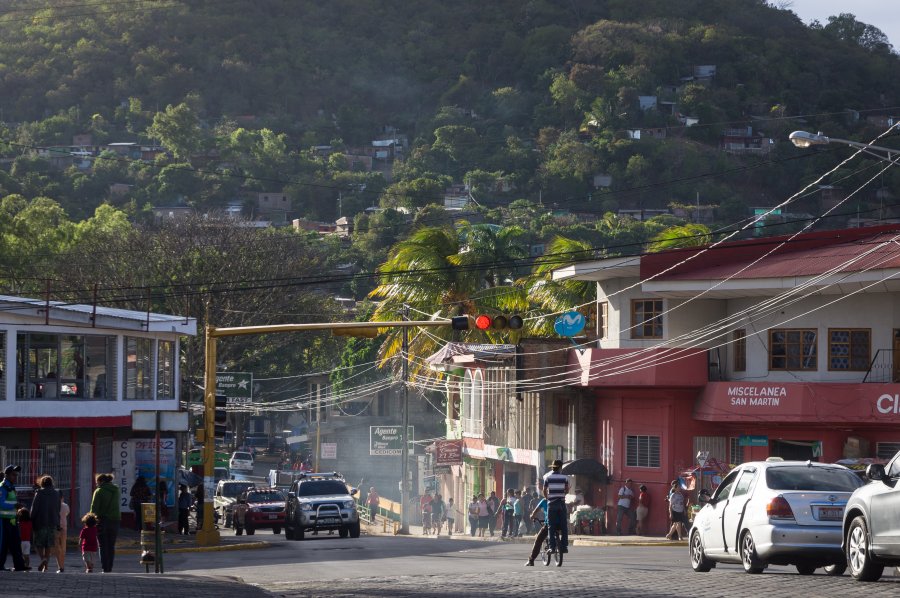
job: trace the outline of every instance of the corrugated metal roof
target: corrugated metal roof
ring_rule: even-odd
[[[44,318],[44,310],[49,304],[50,310],[50,319],[75,323],[90,323],[91,317],[96,316],[95,326],[100,327],[135,329],[142,329],[152,332],[175,332],[188,335],[197,335],[197,323],[195,318],[99,306],[52,301],[48,302],[38,299],[0,295],[0,318],[3,312],[13,312],[21,315]]]

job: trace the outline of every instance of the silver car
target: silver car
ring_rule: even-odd
[[[769,565],[795,565],[800,575],[811,575],[818,567],[825,567],[828,574],[841,575],[847,567],[841,545],[841,525],[845,506],[852,492],[864,482],[845,466],[811,462],[770,460],[744,463],[729,473],[712,496],[700,501],[706,503],[696,515],[689,536],[691,567],[698,572],[708,572],[717,562],[742,564],[747,573],[760,573]]]
[[[885,566],[900,566],[900,483],[900,452],[887,465],[873,464],[867,467],[866,476],[871,482],[855,491],[849,499],[843,520],[844,546],[851,575],[858,581],[876,581],[881,577]]]

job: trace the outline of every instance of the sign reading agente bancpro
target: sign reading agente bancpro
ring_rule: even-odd
[[[216,372],[216,394],[226,396],[228,404],[245,404],[252,403],[252,395],[253,377],[252,373],[242,372]]]
[[[370,455],[383,456],[395,455],[398,456],[402,454],[403,442],[401,426],[370,426]],[[409,441],[412,442],[414,426],[408,426],[408,431]]]

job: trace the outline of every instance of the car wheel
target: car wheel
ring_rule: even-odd
[[[699,572],[709,572],[714,566],[714,562],[707,558],[704,551],[701,537],[699,531],[695,531],[692,535],[690,541],[690,553],[691,565],[694,571]]]
[[[349,534],[349,531],[348,527],[341,527],[339,531],[339,537],[342,538],[347,538]]]
[[[746,573],[757,574],[762,573],[765,567],[759,563],[755,548],[755,543],[750,532],[745,532],[741,538],[740,543],[740,554],[743,567]]]
[[[358,521],[350,525],[349,533],[351,538],[359,538],[360,534],[360,522]]]
[[[799,574],[804,576],[809,575],[813,575],[817,567],[815,565],[805,564],[797,564],[796,568]]]
[[[292,541],[294,539],[293,536],[293,531],[291,527],[287,525],[286,524],[284,531],[284,535],[286,540]]]
[[[857,516],[850,524],[845,544],[846,548],[847,561],[851,576],[858,581],[877,581],[883,573],[884,566],[874,563],[869,550],[867,525],[863,516]]]
[[[847,569],[847,565],[846,561],[841,563],[837,563],[830,565],[825,566],[823,569],[826,574],[830,576],[842,576]]]
[[[277,535],[281,533],[281,528],[279,527],[273,527],[273,534]]]

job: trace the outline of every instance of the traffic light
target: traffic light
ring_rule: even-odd
[[[223,395],[216,395],[215,398],[214,423],[214,436],[218,439],[224,439],[226,435],[227,425],[227,413],[225,409],[227,402],[227,397]]]
[[[505,331],[509,330],[513,331],[522,329],[524,324],[523,318],[519,315],[500,315],[492,316],[485,314],[480,314],[475,319],[475,325],[479,330],[488,331],[486,330]]]

